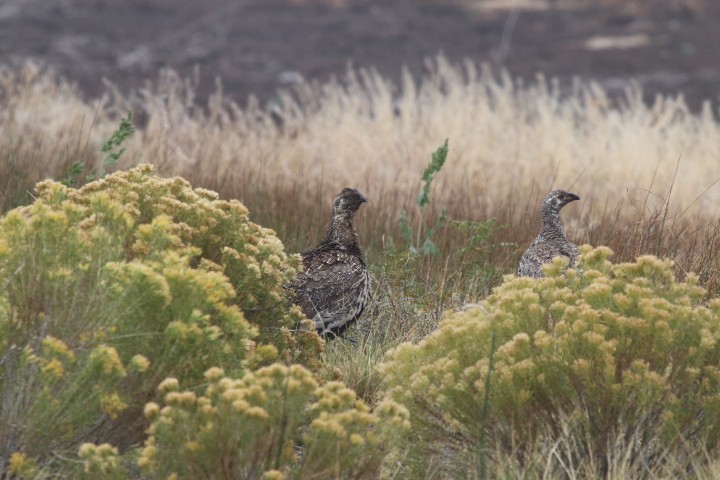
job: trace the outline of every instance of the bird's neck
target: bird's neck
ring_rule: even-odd
[[[548,239],[559,239],[568,240],[561,222],[559,211],[551,208],[543,208],[541,212],[542,220],[542,224],[540,234],[541,237]]]
[[[345,214],[335,214],[332,217],[328,225],[326,233],[325,243],[334,243],[346,247],[354,247],[358,246],[358,240],[357,233],[352,222],[352,217]]]

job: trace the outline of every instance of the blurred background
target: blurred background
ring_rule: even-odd
[[[335,75],[343,75],[349,66],[376,68],[385,78],[398,79],[404,64],[416,77],[423,74],[426,59],[442,52],[452,62],[467,60],[505,66],[512,75],[532,79],[539,72],[567,83],[573,77],[596,80],[610,92],[621,90],[629,78],[641,84],[646,101],[658,94],[683,93],[691,108],[697,109],[703,99],[717,101],[720,90],[720,2],[708,0],[183,0],[0,0],[0,66],[18,67],[31,58],[77,83],[85,96],[99,96],[105,89],[103,79],[110,79],[121,91],[143,86],[145,81],[156,77],[159,68],[167,67],[198,81],[196,92],[201,100],[215,89],[215,78],[221,78],[226,94],[242,104],[251,93],[264,102],[271,100],[277,89],[302,82],[323,82]]]

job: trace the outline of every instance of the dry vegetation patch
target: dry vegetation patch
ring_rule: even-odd
[[[408,74],[398,86],[370,71],[350,71],[344,80],[279,94],[270,109],[251,102],[241,107],[224,98],[220,90],[205,106],[195,103],[192,83],[166,71],[148,88],[124,97],[111,88],[103,99],[90,103],[82,102],[71,87],[31,67],[3,75],[0,145],[4,183],[0,194],[5,208],[28,201],[33,182],[45,177],[66,178],[72,165],[79,163],[83,171],[72,179],[79,183],[103,168],[98,146],[110,136],[120,118],[130,111],[139,130],[125,141],[127,151],[116,168],[146,162],[154,164],[162,175],[180,175],[197,185],[218,191],[223,198],[238,198],[251,209],[255,220],[274,229],[293,252],[311,246],[323,230],[330,193],[351,185],[367,193],[369,208],[358,217],[360,237],[372,260],[380,249],[405,247],[398,214],[406,209],[411,225],[438,217],[443,207],[449,220],[480,222],[493,218],[502,229],[492,238],[508,247],[491,251],[494,266],[511,272],[523,247],[536,235],[539,199],[554,187],[572,188],[583,200],[565,213],[569,233],[577,243],[605,244],[613,248],[619,259],[631,259],[644,252],[675,258],[680,273],[696,270],[713,293],[717,279],[715,206],[720,196],[716,159],[720,158],[720,125],[708,105],[698,115],[690,111],[681,98],[658,97],[652,105],[644,104],[640,90],[629,83],[624,98],[613,103],[602,89],[592,84],[576,84],[570,92],[541,77],[527,86],[472,64],[452,66],[441,57],[428,62],[428,76],[416,83]],[[428,154],[449,137],[452,153],[433,186],[433,203],[422,214],[413,208]],[[460,252],[472,236],[447,224],[434,237],[441,252]],[[446,265],[451,271],[462,263],[456,258]],[[442,270],[442,265],[429,262],[427,269]]]
[[[712,473],[717,430],[697,430],[713,443],[676,445],[665,441],[673,424],[684,434],[718,413],[711,393],[717,372],[699,365],[716,355],[714,319],[720,274],[720,236],[714,208],[720,196],[720,124],[708,105],[699,113],[690,112],[681,98],[658,97],[652,105],[643,103],[641,90],[630,83],[622,100],[612,102],[598,85],[577,83],[569,91],[542,77],[528,85],[476,65],[451,65],[441,57],[428,62],[428,75],[418,83],[407,76],[397,85],[370,71],[351,71],[341,80],[280,93],[271,106],[233,104],[218,91],[205,106],[194,101],[194,84],[167,71],[145,89],[124,96],[110,86],[104,98],[88,103],[62,81],[31,66],[19,72],[3,72],[0,81],[0,193],[3,211],[33,202],[33,183],[49,176],[65,183],[42,183],[37,203],[5,216],[2,228],[27,231],[61,249],[48,258],[36,255],[39,242],[0,243],[8,285],[0,313],[29,321],[5,324],[5,336],[25,324],[27,343],[43,351],[12,350],[15,361],[52,385],[41,401],[78,397],[60,380],[93,365],[110,377],[92,396],[101,427],[109,429],[131,396],[118,387],[148,366],[125,343],[100,348],[106,336],[68,340],[43,328],[43,317],[96,320],[106,314],[91,308],[113,291],[88,287],[93,278],[124,283],[135,290],[117,293],[112,308],[127,306],[126,298],[144,298],[141,309],[168,301],[163,279],[170,276],[179,293],[172,295],[191,325],[200,325],[203,342],[226,341],[209,330],[203,308],[220,303],[216,313],[240,316],[261,329],[257,342],[237,345],[252,361],[224,371],[237,380],[246,372],[279,357],[317,367],[315,338],[288,335],[298,312],[284,313],[281,287],[297,264],[282,248],[295,252],[314,244],[322,233],[333,193],[348,185],[362,190],[370,201],[356,222],[375,277],[374,300],[354,332],[359,344],[333,342],[320,358],[319,378],[344,381],[370,406],[383,396],[387,383],[410,379],[418,366],[409,361],[408,374],[386,379],[375,368],[387,351],[404,341],[416,343],[435,330],[444,309],[483,299],[511,271],[539,228],[539,200],[554,187],[571,189],[583,198],[562,214],[573,242],[611,246],[619,263],[649,254],[674,260],[673,264],[650,260],[650,279],[624,265],[639,312],[609,327],[578,306],[572,315],[549,300],[595,304],[621,288],[614,265],[593,266],[600,274],[555,275],[540,283],[516,278],[487,300],[503,303],[493,315],[515,325],[504,330],[504,389],[494,390],[493,416],[512,419],[489,433],[499,472],[510,475],[537,472],[533,460],[568,477],[589,477],[593,471],[624,479],[643,469],[636,459],[656,461],[655,476],[673,477],[683,468]],[[479,426],[478,405],[489,348],[487,316],[471,309],[444,324],[431,338],[457,335],[445,346],[482,336],[482,353],[475,342],[464,347],[474,359],[475,392],[447,418],[428,407],[426,419],[434,433],[430,468],[445,472],[447,459],[460,458],[478,473],[477,430],[465,431],[457,425]],[[610,353],[627,329],[659,348],[620,362],[633,384],[614,387]],[[115,468],[141,430],[112,446],[85,447],[86,468]],[[114,166],[100,150],[129,111],[137,130],[123,141],[124,154]],[[516,384],[537,379],[538,364],[523,361],[536,353],[565,376],[536,395]],[[131,167],[152,162],[161,176],[179,175],[187,179],[155,180],[139,188],[126,175],[143,177],[143,168],[82,186],[107,171]],[[461,362],[440,347],[429,354],[437,371],[453,374],[433,379],[438,389],[452,386]],[[578,335],[567,337],[580,361],[558,366],[547,347],[577,326]],[[449,137],[447,163],[433,173],[432,186],[420,180],[431,153]],[[37,452],[16,453],[20,440],[4,447],[13,470],[32,472]],[[167,413],[204,423],[197,390],[191,403],[189,394]],[[588,409],[596,399],[620,402],[617,410],[590,423]],[[660,330],[631,320],[647,310],[671,317]],[[45,259],[38,275],[14,279],[24,257]],[[609,388],[590,398],[575,391],[597,373]],[[402,475],[411,458],[396,450],[383,471]],[[64,453],[80,439],[99,442],[103,439],[61,429]],[[282,439],[277,444],[290,476],[301,468]],[[150,382],[137,381],[145,395],[133,404],[135,415],[161,377],[159,369]],[[667,293],[686,288],[689,305],[668,306]],[[176,325],[168,334],[193,339],[198,329]],[[168,448],[159,472],[174,472],[174,449]],[[531,451],[512,449],[518,431],[527,436]],[[367,431],[369,410],[357,403],[354,414]],[[209,364],[201,362],[183,382],[192,383]],[[373,469],[358,474],[376,475],[383,460],[371,452]],[[418,195],[426,186],[433,201],[419,207]],[[208,390],[203,404],[225,405]],[[558,338],[535,338],[536,331],[556,331]],[[550,412],[534,424],[527,411]],[[648,410],[620,409],[630,399]],[[453,401],[436,389],[438,406]],[[40,331],[60,340],[40,342]],[[662,400],[672,415],[652,407]],[[74,306],[86,308],[81,316],[72,316]],[[585,401],[578,411],[562,408]],[[26,257],[9,255],[22,246]],[[552,327],[527,324],[552,320]],[[678,319],[693,320],[685,331]],[[696,391],[682,381],[699,381]],[[552,436],[538,434],[550,424]],[[558,401],[543,396],[551,388]],[[26,383],[21,394],[40,384]],[[74,303],[61,302],[70,291]],[[205,307],[188,309],[193,300]]]

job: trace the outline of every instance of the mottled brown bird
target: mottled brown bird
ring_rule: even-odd
[[[335,198],[325,238],[314,248],[301,253],[304,269],[290,283],[289,288],[293,293],[293,302],[300,306],[304,314],[315,322],[317,332],[328,339],[342,335],[347,328],[360,317],[370,297],[370,280],[365,258],[356,233],[352,218],[366,199],[357,189],[345,188]]]
[[[518,268],[517,275],[537,278],[544,277],[541,266],[550,262],[554,257],[563,256],[568,259],[568,268],[573,268],[579,253],[578,247],[567,239],[560,217],[560,210],[570,202],[581,199],[578,195],[561,190],[554,190],[546,196],[541,207],[542,226],[539,234],[527,251],[523,254]]]

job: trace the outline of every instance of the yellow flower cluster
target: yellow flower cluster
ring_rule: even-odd
[[[263,480],[283,480],[287,477],[281,472],[273,469],[274,470],[269,470],[264,473],[263,476]]]
[[[20,478],[33,478],[37,473],[37,466],[35,461],[27,456],[25,453],[19,452],[15,452],[10,455],[7,467],[8,473],[12,476],[16,476]]]
[[[61,340],[49,335],[45,338],[43,340],[42,344],[44,349],[52,356],[56,356],[62,358],[67,361],[74,362],[76,357],[75,353]]]
[[[147,371],[151,363],[146,356],[139,354],[135,354],[131,359],[129,363],[128,367],[131,371],[139,373],[143,373]]]
[[[214,367],[205,371],[205,378],[210,382],[205,395],[199,396],[190,391],[180,391],[179,382],[174,378],[165,379],[157,389],[164,394],[164,408],[152,402],[146,405],[144,414],[152,422],[149,431],[150,435],[138,464],[146,471],[156,471],[167,467],[167,473],[177,473],[170,464],[177,463],[175,448],[188,453],[206,456],[218,453],[216,441],[208,439],[227,438],[231,443],[226,447],[239,449],[238,455],[257,459],[257,454],[247,449],[258,443],[278,441],[286,435],[285,442],[291,441],[293,437],[283,432],[283,426],[279,424],[285,415],[290,418],[284,428],[291,428],[302,420],[306,405],[317,385],[310,372],[301,366],[287,367],[277,363],[236,379],[225,377],[222,369]],[[288,460],[292,457],[292,449],[289,444],[279,447],[285,452]]]
[[[107,376],[122,377],[126,376],[126,371],[116,348],[106,345],[100,345],[91,352],[89,361],[93,368]]]
[[[112,419],[116,419],[119,413],[123,411],[128,405],[121,398],[117,392],[112,392],[101,395],[100,400],[100,404],[103,412],[104,412]]]
[[[303,472],[327,472],[343,470],[352,478],[352,472],[379,469],[387,450],[383,453],[383,446],[389,449],[393,444],[395,439],[401,438],[410,427],[408,410],[402,405],[390,400],[382,401],[373,412],[362,402],[354,398],[354,393],[339,382],[331,382],[315,391],[316,402],[309,408],[316,416],[303,436],[304,458]]]
[[[85,473],[95,478],[111,478],[112,474],[118,474],[122,471],[118,449],[106,443],[105,444],[97,445],[90,443],[83,443],[79,449],[79,457],[83,460]]]
[[[302,366],[274,363],[236,379],[225,376],[222,368],[212,367],[204,373],[209,384],[203,396],[190,391],[181,391],[178,379],[168,378],[158,388],[164,395],[164,407],[152,402],[145,406],[144,415],[151,422],[148,439],[137,463],[146,474],[164,478],[172,474],[187,479],[190,471],[198,471],[200,463],[204,472],[222,472],[227,476],[226,465],[232,465],[231,477],[240,477],[250,472],[263,472],[264,478],[285,478],[289,468],[298,461],[294,443],[303,429],[303,464],[295,467],[314,476],[327,467],[326,455],[340,452],[344,471],[350,465],[369,469],[363,462],[375,458],[374,468],[379,468],[380,445],[389,439],[388,431],[401,432],[408,428],[409,414],[405,408],[392,401],[383,402],[375,414],[355,396],[354,392],[337,381],[320,387],[311,372]],[[267,456],[267,452],[278,452],[283,465],[278,470],[275,453]],[[232,454],[233,461],[227,461],[226,454]]]
[[[179,389],[179,382],[177,378],[172,377],[168,377],[159,384],[158,389],[159,392],[163,393],[175,391]]]
[[[530,442],[543,432],[561,431],[560,419],[576,411],[576,419],[591,418],[595,429],[605,429],[602,434],[594,431],[596,454],[602,454],[604,437],[646,421],[650,412],[660,412],[653,427],[677,440],[674,432],[696,429],[713,442],[720,441],[720,325],[720,303],[716,300],[703,305],[704,292],[693,275],[681,282],[675,280],[671,262],[646,255],[631,263],[611,264],[609,249],[583,246],[576,270],[565,271],[560,263],[546,266],[544,279],[517,278],[511,275],[476,309],[446,314],[438,330],[415,345],[403,344],[388,353],[387,362],[379,367],[387,383],[390,397],[407,405],[414,419],[439,418],[442,422],[417,422],[416,433],[426,440],[448,436],[472,439],[484,428],[500,443]]]

